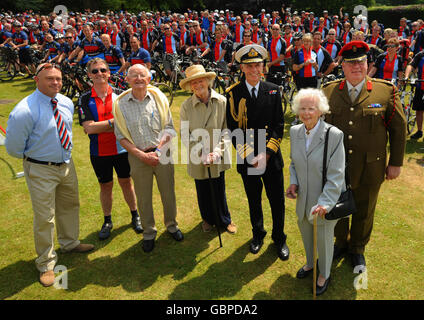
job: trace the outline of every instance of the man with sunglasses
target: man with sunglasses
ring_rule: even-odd
[[[287,46],[285,40],[281,37],[280,30],[280,24],[272,24],[272,38],[269,39],[267,46],[268,54],[268,58],[269,62],[267,64],[268,72],[267,81],[272,82],[278,84],[278,80],[273,76],[277,73],[280,72],[284,73],[286,71],[285,66],[284,60]]]
[[[352,41],[343,47],[339,54],[343,57],[342,66],[346,78],[326,84],[323,89],[330,106],[330,113],[326,115],[326,121],[336,126],[344,132],[344,144],[347,157],[347,171],[358,211],[352,214],[350,228],[349,217],[340,219],[335,228],[334,260],[340,258],[345,252],[349,251],[354,272],[364,272],[366,263],[364,255],[366,244],[369,242],[373,226],[374,214],[380,188],[384,180],[393,180],[399,176],[403,162],[406,140],[406,129],[405,118],[397,89],[394,85],[386,80],[367,78],[367,53],[370,49],[364,41]],[[387,144],[389,140],[390,153],[387,157]]]
[[[70,99],[59,93],[62,86],[62,73],[58,67],[49,63],[45,63],[38,66],[34,78],[37,88],[33,93],[19,102],[10,114],[6,134],[6,144],[7,152],[12,156],[23,159],[23,165],[26,181],[31,198],[34,215],[33,225],[35,246],[37,257],[35,264],[40,273],[40,281],[43,286],[52,286],[55,280],[54,268],[58,258],[54,248],[54,230],[56,225],[58,241],[63,252],[85,252],[93,250],[94,246],[90,244],[81,244],[79,240],[79,207],[78,181],[71,153],[73,146],[72,125],[74,106]]]
[[[78,102],[78,108],[79,122],[83,127],[85,133],[90,137],[90,160],[98,180],[100,187],[100,200],[104,216],[104,222],[98,235],[100,240],[104,240],[109,238],[113,226],[111,213],[112,207],[113,171],[115,169],[122,192],[132,215],[132,226],[136,233],[140,233],[143,231],[139,215],[137,211],[136,199],[132,183],[130,177],[130,167],[128,161],[128,154],[124,148],[118,142],[114,133],[114,119],[112,113],[112,105],[117,97],[108,82],[111,73],[107,62],[102,59],[97,58],[90,60],[87,64],[87,73],[93,84],[93,88],[82,95]]]

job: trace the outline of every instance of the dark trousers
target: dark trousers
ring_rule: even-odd
[[[263,175],[249,175],[246,173],[241,173],[242,178],[249,205],[250,217],[252,228],[253,238],[259,240],[263,239],[267,233],[264,228],[262,204],[262,191],[264,185],[265,187],[266,194],[270,204],[273,224],[272,231],[272,238],[275,243],[279,245],[285,244],[286,236],[284,231],[285,208],[283,170],[276,170],[268,167]]]
[[[298,77],[296,78],[296,82],[297,90],[299,90],[305,88],[317,88],[318,82],[317,77]]]
[[[199,180],[195,179],[195,183],[197,194],[198,204],[201,216],[204,221],[211,225],[216,225],[216,213],[213,211],[214,209],[212,201],[215,202],[218,213],[219,220],[218,223],[219,226],[224,227],[228,226],[231,222],[231,216],[227,204],[225,188],[225,173],[223,170],[217,178]],[[212,196],[210,186],[211,181],[212,185],[216,199],[213,199]]]
[[[351,215],[351,225],[349,231],[349,217],[347,218],[340,219],[337,223],[334,231],[336,239],[335,244],[339,247],[348,247],[350,253],[363,254],[365,251],[365,245],[369,242],[373,226],[374,213],[381,184],[376,185],[362,185],[357,188],[353,189],[354,198],[357,208],[357,212]]]

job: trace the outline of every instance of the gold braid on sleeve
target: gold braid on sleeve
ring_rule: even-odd
[[[244,98],[241,99],[238,106],[238,111],[237,115],[235,109],[234,104],[234,100],[233,93],[229,91],[230,99],[230,108],[231,114],[234,120],[238,123],[238,127],[241,128],[245,130],[247,127],[247,114],[246,103],[246,99]]]

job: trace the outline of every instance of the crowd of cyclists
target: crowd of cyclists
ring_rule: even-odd
[[[141,63],[150,68],[159,64],[167,77],[171,77],[175,61],[169,57],[177,55],[192,59],[208,59],[224,72],[237,72],[238,68],[234,59],[235,52],[244,45],[255,43],[263,46],[267,49],[269,56],[264,73],[268,81],[280,84],[284,75],[289,75],[298,89],[309,87],[319,87],[322,81],[343,76],[338,54],[342,46],[354,40],[366,41],[370,48],[368,55],[369,76],[393,81],[400,89],[405,83],[404,78],[407,67],[424,47],[424,20],[410,21],[406,18],[401,18],[396,29],[386,28],[376,20],[370,21],[364,16],[351,17],[341,9],[337,14],[330,14],[327,10],[317,13],[284,8],[280,11],[267,12],[263,9],[257,13],[242,12],[239,16],[229,10],[205,10],[197,12],[188,9],[185,13],[161,12],[141,12],[137,14],[125,12],[69,12],[67,16],[54,14],[40,15],[30,10],[22,13],[2,12],[0,16],[0,48],[17,51],[22,72],[26,72],[30,78],[34,73],[37,63],[45,61],[83,65],[96,56],[105,59],[109,65],[112,73],[123,76],[131,65]],[[419,79],[424,79],[423,64],[419,60],[414,67],[415,74],[409,70],[408,76],[413,75]],[[34,62],[34,51],[39,53],[40,59]],[[420,82],[416,87],[422,91]]]

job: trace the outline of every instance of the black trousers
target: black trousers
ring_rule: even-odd
[[[270,204],[272,217],[272,239],[277,245],[281,245],[285,243],[287,237],[284,232],[285,207],[284,188],[284,179],[282,170],[277,170],[274,168],[268,166],[264,174],[260,175],[249,175],[246,173],[241,173],[242,178],[249,205],[250,217],[252,228],[253,238],[259,240],[263,239],[267,233],[264,228],[262,204],[262,191],[264,185],[265,187],[266,194]]]
[[[318,81],[317,77],[297,77],[296,80],[296,85],[298,90],[305,88],[317,88],[318,82]]]
[[[222,171],[219,177],[210,179],[212,183],[212,188],[213,188],[216,199],[212,198],[209,179],[199,180],[195,179],[195,183],[197,194],[198,204],[201,216],[204,221],[211,225],[216,225],[216,213],[214,213],[212,201],[216,202],[216,206],[218,213],[219,219],[218,224],[220,227],[224,227],[228,226],[231,222],[231,216],[228,208],[227,203],[225,188],[225,171]]]

